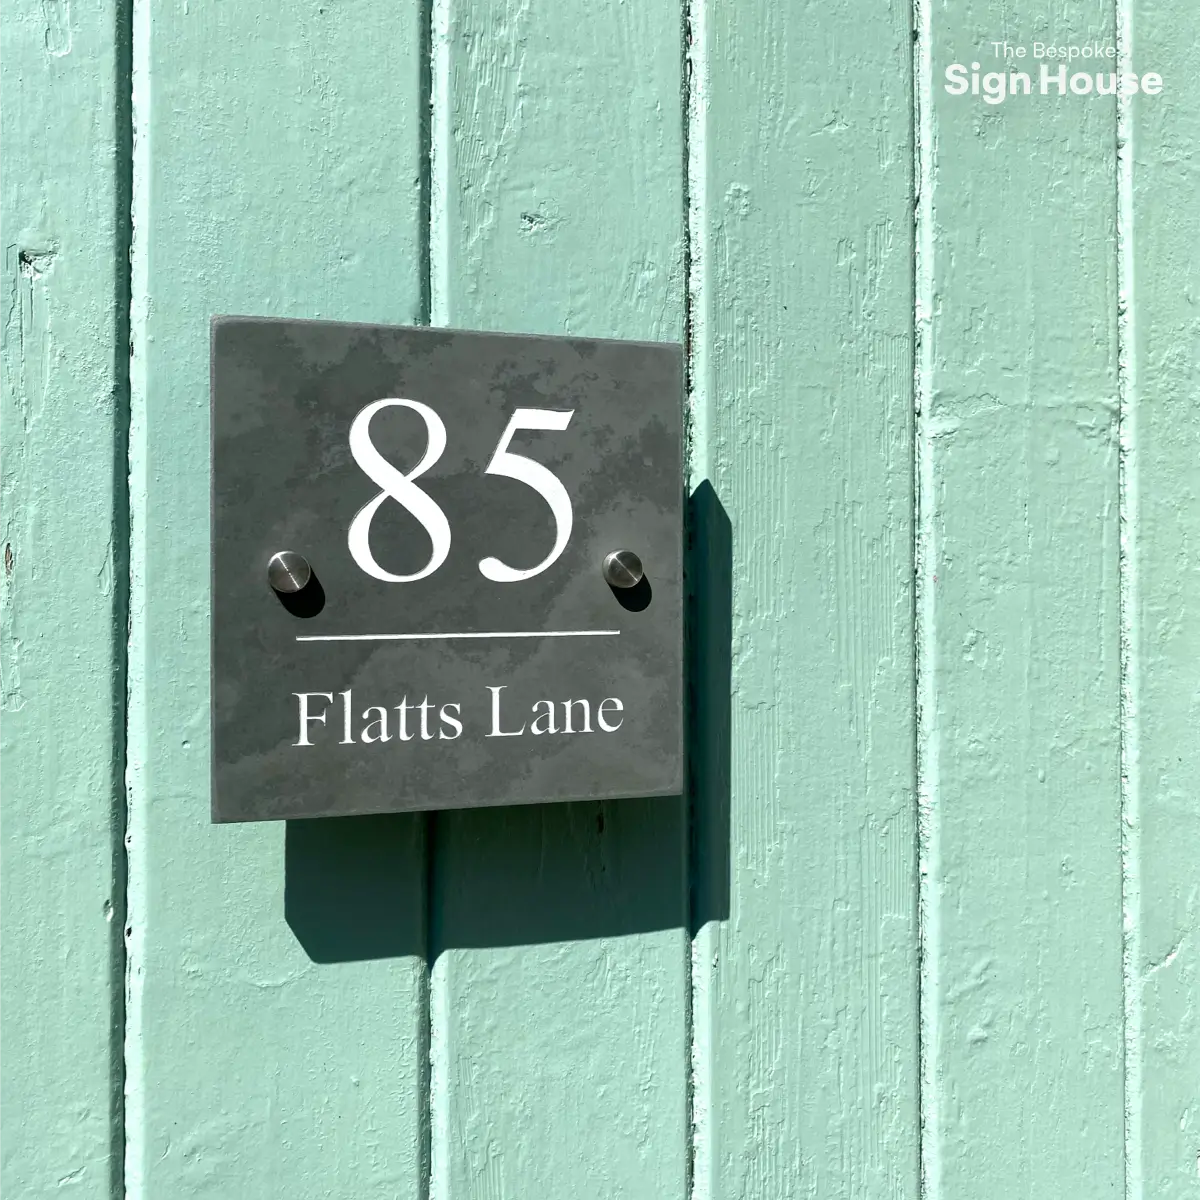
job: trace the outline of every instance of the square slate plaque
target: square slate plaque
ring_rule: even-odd
[[[258,820],[680,793],[682,785],[682,352],[675,345],[219,316],[212,323],[212,820]],[[634,587],[611,587],[601,568],[608,554],[624,549],[640,558],[646,577]],[[299,557],[292,573],[303,588],[276,592],[268,581],[268,563],[283,550]]]

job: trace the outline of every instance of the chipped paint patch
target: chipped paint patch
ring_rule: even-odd
[[[52,348],[49,301],[43,280],[54,267],[55,247],[32,248],[9,245],[5,257],[10,298],[0,341],[0,355],[4,361],[4,388],[0,389],[0,427],[17,433],[0,444],[0,539],[4,544],[4,570],[0,576],[0,712],[15,712],[23,706],[20,684],[20,639],[18,635],[18,583],[16,546],[22,545],[30,514],[28,455],[30,430],[44,402]]]
[[[70,53],[73,42],[73,35],[70,0],[42,0],[42,11],[45,24],[44,44],[47,54],[54,58],[60,58]]]

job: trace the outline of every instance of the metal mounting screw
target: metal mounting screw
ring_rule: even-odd
[[[295,551],[285,550],[273,555],[269,561],[267,571],[269,584],[277,593],[288,594],[299,592],[308,584],[312,576],[311,566],[305,557]]]
[[[645,576],[641,560],[633,551],[621,549],[610,553],[604,558],[602,570],[605,579],[613,588],[631,588],[637,586]]]

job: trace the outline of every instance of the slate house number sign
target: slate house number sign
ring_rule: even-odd
[[[682,358],[676,345],[217,316],[212,324],[212,820],[237,821],[678,793],[682,785]]]

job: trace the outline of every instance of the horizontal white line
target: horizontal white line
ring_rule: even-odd
[[[297,636],[296,641],[301,642],[389,641],[508,638],[619,636],[620,630],[566,630],[562,631],[504,631],[429,633],[316,635]]]

